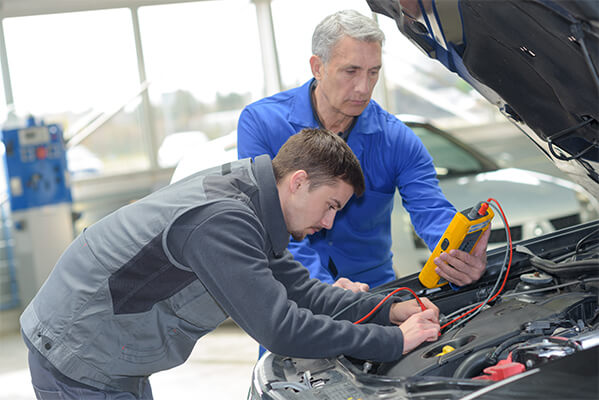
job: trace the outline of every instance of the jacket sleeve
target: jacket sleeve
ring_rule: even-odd
[[[212,207],[206,207],[181,219],[170,229],[177,242],[173,255],[185,265],[190,266],[216,301],[235,322],[251,336],[269,350],[282,355],[311,358],[332,357],[343,354],[358,358],[385,361],[397,360],[401,357],[403,349],[403,335],[397,326],[383,326],[373,323],[355,325],[349,320],[334,320],[330,317],[363,296],[364,300],[340,317],[353,318],[366,313],[380,301],[380,296],[374,297],[356,294],[309,279],[307,271],[286,252],[280,259],[270,260],[265,253],[266,234],[261,223],[251,211],[240,206],[220,203]],[[377,314],[376,321],[389,324],[389,304]]]

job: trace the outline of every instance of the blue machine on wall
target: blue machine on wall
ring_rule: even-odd
[[[62,129],[59,125],[38,123],[31,116],[24,127],[2,129],[2,139],[5,149],[4,156],[12,222],[12,236],[14,240],[14,257],[18,287],[18,299],[22,305],[26,305],[39,289],[50,273],[59,257],[73,239],[72,197]]]
[[[66,160],[66,155],[61,127],[56,124],[36,124],[34,119],[30,117],[26,127],[14,129],[2,130],[2,138],[6,150],[5,154],[8,173],[11,202],[11,209],[15,211],[61,203],[72,203],[71,193]]]

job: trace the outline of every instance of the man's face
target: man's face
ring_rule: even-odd
[[[353,187],[347,183],[339,179],[334,185],[323,184],[309,191],[309,180],[302,180],[296,184],[296,189],[290,199],[284,212],[286,225],[289,232],[295,240],[303,240],[306,235],[313,234],[323,228],[328,229],[332,228],[334,219],[337,212],[344,206],[354,193]]]
[[[329,61],[324,65],[317,60],[318,67],[315,71],[315,76],[318,81],[317,89],[325,99],[325,104],[318,104],[318,107],[330,107],[334,112],[353,117],[361,114],[369,102],[378,79],[381,66],[381,45],[377,43],[371,43],[358,40],[348,37],[344,37],[334,47]]]

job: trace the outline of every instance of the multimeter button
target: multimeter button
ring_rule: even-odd
[[[441,245],[441,249],[443,250],[446,250],[449,245],[449,242],[447,238],[446,238],[442,241]]]

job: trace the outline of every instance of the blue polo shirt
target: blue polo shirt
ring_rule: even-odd
[[[395,279],[392,263],[391,240],[391,215],[395,190],[399,190],[404,205],[418,234],[432,250],[455,213],[455,209],[447,200],[440,189],[431,157],[419,138],[405,124],[371,100],[369,104],[353,125],[346,141],[359,160],[365,176],[366,192],[359,198],[353,196],[344,208],[337,213],[333,227],[308,236],[301,242],[292,241],[288,247],[294,257],[309,269],[312,277],[331,284],[340,277],[366,283],[374,287]],[[268,154],[273,158],[289,137],[307,127],[319,127],[310,99],[312,79],[302,86],[260,100],[247,106],[242,112],[238,124],[238,157],[242,158]]]

